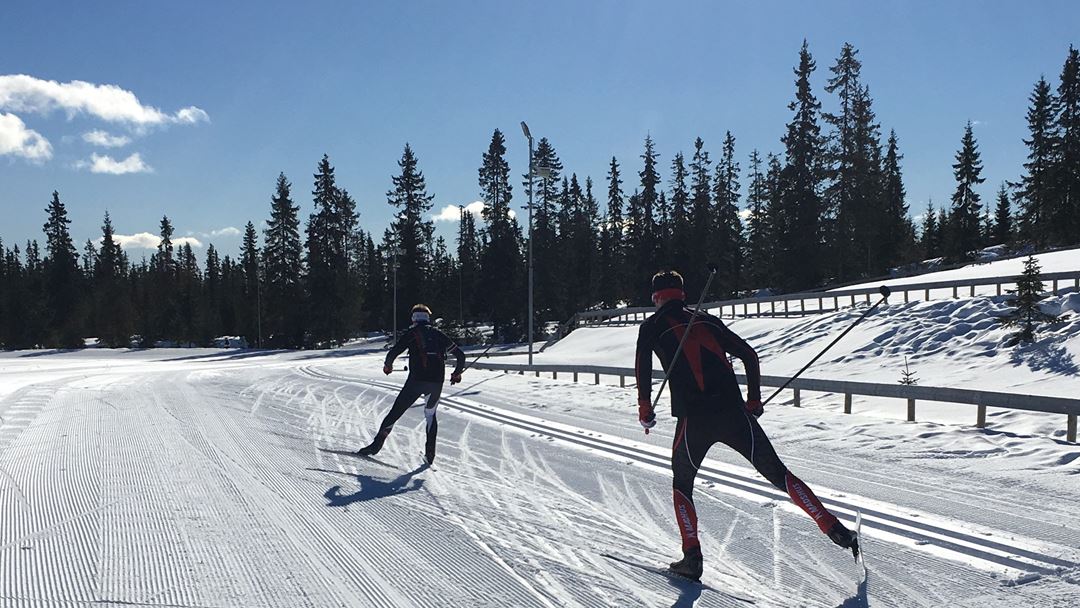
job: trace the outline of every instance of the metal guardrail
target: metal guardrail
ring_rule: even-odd
[[[986,428],[986,409],[990,407],[1067,415],[1066,434],[1067,441],[1075,443],[1077,439],[1077,418],[1080,413],[1080,399],[953,388],[797,378],[788,385],[794,394],[794,407],[801,407],[801,393],[805,391],[844,394],[844,413],[852,413],[852,403],[854,395],[903,399],[907,400],[907,421],[915,422],[916,401],[927,401],[973,405],[977,406],[976,427]],[[600,384],[600,376],[615,376],[620,378],[620,386],[626,387],[626,377],[634,378],[634,369],[621,367],[565,364],[523,364],[478,362],[472,367],[482,370],[540,374],[549,373],[556,379],[559,373],[570,374],[576,382],[581,374],[594,376],[594,384]],[[761,376],[761,385],[769,387],[778,387],[787,381],[787,377]],[[663,370],[652,370],[652,378],[663,379]],[[745,385],[745,376],[738,374],[739,381]]]
[[[709,302],[703,305],[704,310],[719,310],[719,316],[724,316],[730,308],[730,318],[738,317],[740,307],[742,316],[785,316],[813,314],[838,311],[842,306],[855,306],[859,300],[871,301],[872,297],[879,293],[879,286],[863,288],[810,292]],[[905,303],[921,294],[923,300],[930,300],[932,291],[951,290],[953,298],[960,297],[960,289],[968,289],[970,297],[975,297],[977,287],[995,287],[996,295],[1002,295],[1004,286],[1017,284],[1018,275],[890,285],[894,297],[902,296]],[[619,319],[629,322],[640,320],[655,311],[654,307],[630,307],[578,312],[572,322],[588,325]],[[1042,274],[1042,282],[1050,287],[1046,293],[1057,293],[1064,284],[1071,283],[1074,288],[1080,289],[1080,270]],[[816,304],[816,308],[807,308],[807,302]]]

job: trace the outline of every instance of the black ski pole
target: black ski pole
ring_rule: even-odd
[[[883,285],[878,289],[883,298],[876,303],[866,311],[809,362],[793,376],[788,380],[762,403],[763,406],[767,404],[822,356],[837,343],[890,296],[891,292],[887,286]]]
[[[494,340],[485,350],[469,363],[463,368],[461,373],[464,373],[466,371],[481,358],[486,355],[495,344]]]
[[[655,408],[668,380],[671,370],[677,361],[687,337],[690,335],[693,323],[699,313],[706,295],[718,268],[716,264],[710,263],[708,266],[709,274],[704,288],[701,293],[696,307],[688,323],[685,331],[678,345],[668,370],[666,371],[660,388],[653,400],[653,408]]]

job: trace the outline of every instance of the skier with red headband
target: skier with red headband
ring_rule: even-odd
[[[424,459],[429,466],[434,461],[438,425],[436,412],[445,376],[445,362],[448,354],[454,354],[457,363],[451,375],[451,385],[460,382],[466,359],[464,352],[446,335],[431,325],[431,309],[423,304],[417,304],[411,310],[412,324],[387,354],[383,369],[384,375],[393,372],[393,361],[407,349],[409,353],[409,375],[400,393],[371,443],[357,451],[357,455],[370,456],[379,452],[397,420],[423,395],[427,395],[426,406],[424,410],[426,421],[426,441]]]
[[[808,486],[790,472],[782,462],[756,419],[763,413],[760,391],[760,370],[757,356],[753,349],[718,318],[703,312],[694,313],[686,306],[682,275],[674,271],[661,271],[652,278],[652,299],[658,310],[641,324],[637,344],[636,357],[639,421],[646,433],[657,424],[651,398],[652,382],[652,358],[654,352],[668,374],[673,415],[677,420],[672,455],[674,509],[682,540],[683,559],[669,565],[672,573],[698,581],[703,571],[703,558],[698,535],[697,515],[692,496],[697,471],[711,445],[721,442],[736,450],[754,466],[756,470],[777,488],[786,492],[794,503],[805,511],[834,543],[858,555],[858,537],[824,507]],[[743,361],[747,380],[747,398],[745,403],[728,355]],[[674,355],[689,326],[689,333],[677,360]]]

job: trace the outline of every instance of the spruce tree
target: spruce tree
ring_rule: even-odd
[[[495,341],[509,341],[519,339],[523,334],[526,307],[521,234],[517,221],[511,214],[510,203],[512,196],[509,166],[505,159],[506,149],[503,134],[497,128],[493,133],[488,149],[484,154],[478,176],[481,197],[485,204],[483,216],[486,223],[485,232],[486,243],[481,256],[481,284],[478,291],[483,316],[494,324]]]
[[[818,285],[822,281],[825,260],[822,255],[824,206],[820,195],[822,180],[823,143],[818,122],[820,105],[811,89],[810,78],[816,67],[805,39],[800,52],[799,64],[796,69],[796,97],[788,106],[795,113],[782,139],[785,146],[785,163],[781,176],[781,229],[777,231],[779,280],[782,288],[790,290]]]
[[[1071,245],[1080,242],[1080,50],[1070,46],[1067,58],[1063,67],[1053,108],[1058,132],[1056,151],[1054,157],[1054,194],[1048,215],[1050,240],[1053,245]]]
[[[711,262],[720,243],[717,235],[719,215],[713,205],[711,189],[711,160],[702,140],[699,136],[694,143],[694,152],[690,165],[690,206],[691,210],[689,240],[687,245],[688,255],[685,266],[680,269],[687,279],[687,298],[695,302],[704,284],[700,279],[708,262]],[[720,283],[724,277],[718,277],[714,284]]]
[[[931,200],[928,204],[927,210],[923,218],[922,231],[920,243],[923,253],[924,259],[931,259],[941,256],[941,236],[937,213],[934,208]]]
[[[749,214],[747,220],[746,254],[743,273],[748,286],[754,288],[762,288],[768,285],[769,277],[766,271],[770,264],[769,259],[772,254],[772,238],[768,231],[769,221],[766,211],[769,199],[766,177],[762,167],[762,160],[756,148],[750,154],[749,176],[750,182],[747,194]]]
[[[716,287],[712,294],[725,298],[735,297],[744,286],[742,273],[744,244],[742,221],[739,214],[740,188],[740,165],[735,159],[735,138],[729,131],[725,135],[720,162],[716,165],[716,174],[713,186],[713,195],[716,217],[715,224],[716,228],[714,253],[719,269],[714,283]]]
[[[956,155],[956,162],[953,166],[957,187],[953,195],[945,252],[950,260],[959,262],[973,260],[975,251],[980,248],[981,242],[980,219],[982,207],[979,194],[974,189],[986,180],[981,177],[982,166],[977,144],[973,134],[972,124],[969,120],[966,126],[960,149]]]
[[[434,224],[424,218],[433,206],[433,196],[427,193],[425,179],[418,167],[418,160],[407,142],[399,162],[400,174],[392,178],[394,188],[387,193],[387,202],[396,209],[395,218],[391,225],[399,251],[397,286],[399,310],[395,311],[400,326],[409,326],[409,309],[413,304],[430,299],[424,289],[433,270],[429,249],[433,239]]]
[[[1030,104],[1026,117],[1030,137],[1022,141],[1028,148],[1027,162],[1023,164],[1025,171],[1020,183],[1017,196],[1020,207],[1018,220],[1021,238],[1042,248],[1050,239],[1049,213],[1054,190],[1055,157],[1058,136],[1054,118],[1054,99],[1049,83],[1041,77],[1029,98]]]
[[[607,206],[603,224],[601,262],[600,299],[606,307],[615,307],[626,298],[625,284],[626,252],[624,246],[623,193],[621,187],[622,182],[618,163],[615,157],[612,157],[609,165]]]
[[[46,238],[46,258],[44,262],[44,289],[48,313],[46,345],[59,348],[77,348],[83,345],[80,325],[76,313],[78,309],[80,291],[78,257],[69,229],[69,223],[66,208],[59,198],[58,192],[54,191],[50,202],[46,210],[48,218],[43,227]]]
[[[667,236],[669,243],[662,261],[663,265],[684,273],[689,267],[689,262],[691,235],[691,218],[690,197],[687,185],[688,173],[683,153],[679,152],[674,156],[671,167],[671,178],[669,184],[671,192],[670,202],[671,214],[671,230]]]
[[[909,216],[909,207],[905,200],[906,194],[900,162],[903,157],[898,150],[898,140],[895,131],[890,131],[886,153],[882,166],[883,213],[881,226],[879,251],[881,263],[887,268],[906,262],[913,261],[916,256],[915,249],[915,233],[914,226]]]
[[[534,191],[532,217],[532,236],[534,279],[534,305],[538,320],[551,318],[559,307],[564,290],[560,280],[560,252],[557,225],[562,191],[560,187],[563,166],[552,143],[546,137],[539,140],[532,162],[537,169],[533,179]],[[523,180],[523,188],[527,190],[529,181],[527,172]]]
[[[108,212],[106,212],[102,228],[102,239],[94,274],[93,300],[96,317],[95,324],[99,331],[99,337],[104,345],[115,348],[129,346],[133,329],[132,318],[133,313],[130,302],[130,294],[127,282],[127,266],[125,257],[118,242],[114,238],[115,232]]]
[[[303,345],[304,319],[303,264],[303,247],[299,231],[299,208],[291,198],[291,184],[281,172],[277,178],[275,193],[271,199],[271,216],[264,232],[264,244],[262,254],[265,283],[262,295],[264,317],[263,322],[265,343],[270,346],[280,348],[297,348]],[[207,271],[209,280],[211,258],[208,251]],[[215,263],[220,264],[215,252]]]
[[[1006,184],[1002,183],[999,189],[996,210],[995,208],[994,231],[992,237],[992,244],[997,245],[1009,245],[1014,240],[1010,199]]]
[[[353,242],[357,223],[355,203],[347,192],[337,186],[333,168],[330,164],[328,156],[324,155],[318,166],[312,193],[315,209],[307,223],[307,288],[309,300],[310,337],[317,344],[335,345],[342,343],[358,325],[360,290],[350,272],[349,244]]]
[[[1055,321],[1056,317],[1042,311],[1038,303],[1046,297],[1042,294],[1043,284],[1041,278],[1041,269],[1037,259],[1032,255],[1025,261],[1023,273],[1017,282],[1017,289],[1012,292],[1013,296],[1010,300],[1013,310],[999,319],[1006,327],[1019,327],[1018,331],[1012,335],[1008,344],[1012,346],[1021,343],[1029,343],[1034,341],[1038,324]]]
[[[246,317],[244,337],[250,345],[262,348],[262,276],[256,230],[253,223],[249,221],[246,225],[242,243],[241,262],[244,274],[243,291],[244,301],[248,304],[245,313]]]

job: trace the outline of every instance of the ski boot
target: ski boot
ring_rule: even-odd
[[[356,451],[357,456],[373,456],[380,451],[383,443],[377,440],[370,444]]]
[[[694,547],[688,550],[684,550],[684,555],[683,559],[669,564],[669,572],[678,576],[686,578],[695,581],[699,581],[703,572],[703,557],[700,547]]]
[[[828,537],[837,545],[846,549],[851,549],[854,558],[858,559],[859,553],[859,542],[858,535],[844,526],[840,521],[836,521],[827,533]]]

